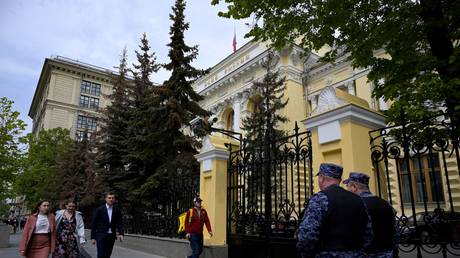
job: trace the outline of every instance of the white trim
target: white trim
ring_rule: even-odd
[[[226,150],[212,149],[214,150],[212,150],[202,153],[197,154],[194,156],[197,160],[199,162],[209,159],[213,159],[228,160],[229,158],[230,152]]]
[[[386,117],[383,115],[352,104],[348,104],[343,106],[321,114],[306,119],[302,121],[308,130],[316,129],[318,126],[326,124],[335,121],[341,121],[349,119],[354,122],[358,123],[373,129],[381,128],[386,126]]]

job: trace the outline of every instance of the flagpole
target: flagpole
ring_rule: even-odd
[[[236,29],[234,25],[234,35],[232,45],[233,49],[233,53],[235,53],[237,48],[236,35]]]

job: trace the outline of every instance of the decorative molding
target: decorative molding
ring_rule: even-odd
[[[194,156],[197,160],[199,162],[205,161],[206,160],[213,159],[228,160],[230,152],[226,150],[216,149],[211,149],[213,150],[203,151],[202,151]]]
[[[375,129],[387,126],[386,125],[386,117],[383,115],[355,105],[350,103],[346,105],[322,114],[311,117],[303,120],[305,127],[310,130],[322,125],[335,121],[342,121],[348,119],[352,121],[368,127],[371,129]]]
[[[335,88],[331,87],[332,86],[328,86],[324,88],[323,89],[319,95],[316,108],[312,111],[312,115],[317,115],[344,105],[348,103],[340,99],[336,96]]]
[[[347,59],[349,58],[350,54],[347,53],[342,56],[338,58],[333,62],[323,63],[317,63],[317,65],[313,67],[312,68],[308,73],[308,78],[313,79],[315,79],[322,76],[327,73],[338,70],[342,68],[347,66],[351,66],[351,61]]]
[[[365,69],[363,70],[362,70],[358,73],[348,78],[338,82],[334,83],[328,86],[330,86],[336,88],[350,82],[350,81],[354,81],[368,74],[370,70],[369,69]],[[315,92],[310,91],[310,96],[319,95],[321,90],[325,88],[321,88],[321,89],[314,91]],[[308,84],[307,87],[311,88]]]
[[[211,141],[209,136],[208,136],[204,137],[204,138],[202,142],[202,147],[200,153],[202,153],[210,151],[215,149],[215,148]]]
[[[299,83],[297,84],[302,84],[302,71],[290,65],[286,65],[288,66],[281,66],[279,69],[280,72],[285,73],[286,77],[286,80],[290,80]]]
[[[334,82],[335,77],[334,75],[330,75],[326,77],[325,81],[325,85],[328,86],[332,85],[333,81]]]

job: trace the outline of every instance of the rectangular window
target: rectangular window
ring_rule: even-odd
[[[89,94],[91,90],[91,82],[86,81],[82,81],[81,86],[81,92],[83,93],[87,93]]]
[[[84,129],[93,130],[93,131],[97,129],[97,119],[95,118],[79,115],[78,114],[77,123],[77,128],[80,129]]]
[[[98,109],[99,107],[99,98],[90,97],[85,95],[80,95],[80,107],[90,108],[94,109]]]
[[[399,160],[400,177],[401,181],[402,197],[404,203],[410,203],[411,201],[410,196],[412,188],[412,195],[413,193],[415,203],[424,203],[424,196],[427,203],[438,202],[444,202],[444,198],[441,173],[439,162],[439,158],[436,152],[430,155],[418,155],[409,159],[409,169],[408,171],[406,160],[404,159]]]
[[[91,82],[82,80],[81,87],[81,93],[92,94],[90,95],[100,96],[101,92],[101,84]]]
[[[86,136],[87,139],[91,139],[92,133],[90,132],[81,131],[77,131],[76,134],[76,138],[78,141],[82,141]]]
[[[99,107],[99,100],[100,99],[96,98],[91,97],[90,99],[89,108],[96,109],[100,108]]]
[[[100,96],[101,90],[101,86],[100,84],[92,83],[91,88],[91,94],[98,96]]]
[[[80,107],[89,107],[90,99],[90,97],[84,95],[80,95]]]

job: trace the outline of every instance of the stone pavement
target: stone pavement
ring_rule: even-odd
[[[117,242],[114,247],[113,253],[111,257],[114,258],[124,258],[128,257],[135,258],[166,258],[164,257],[150,254],[130,249],[120,246],[119,242]],[[18,247],[20,240],[21,233],[16,233],[18,234],[10,235],[10,246],[7,248],[0,248],[0,258],[20,258]],[[92,245],[89,241],[85,246],[85,250],[93,257],[97,257],[96,247]]]

